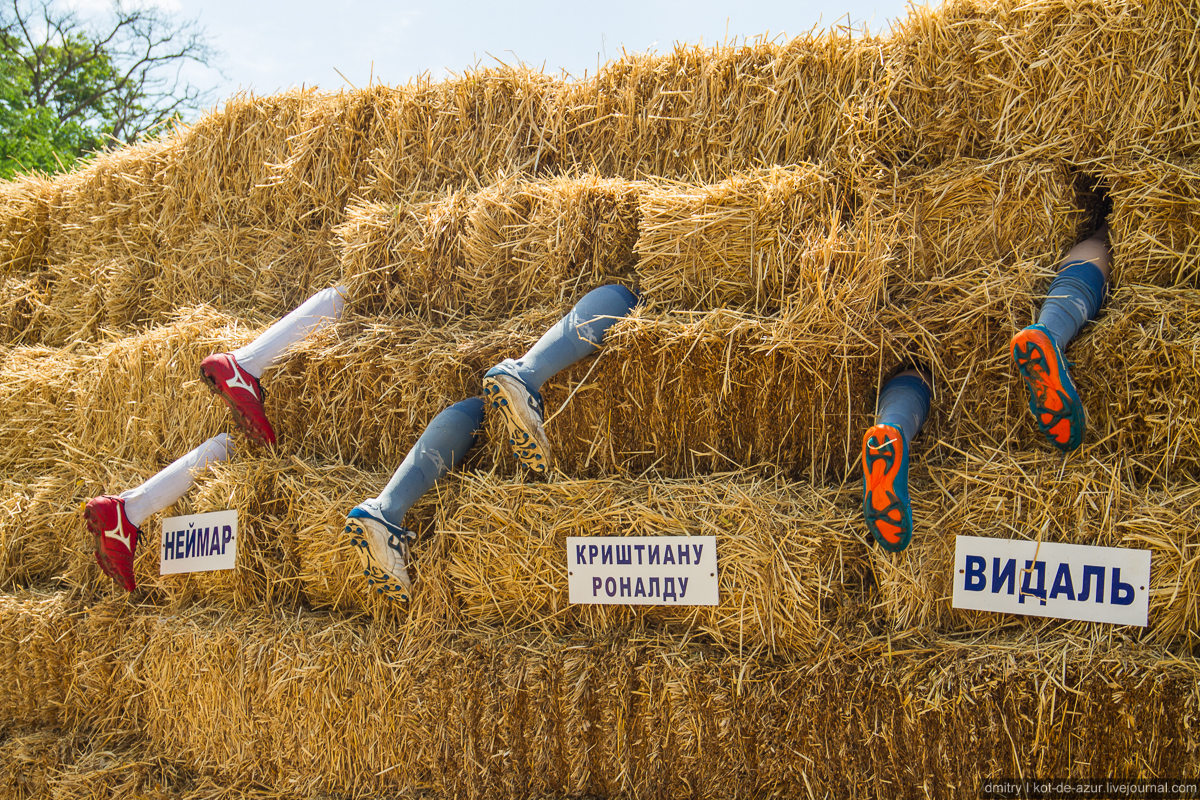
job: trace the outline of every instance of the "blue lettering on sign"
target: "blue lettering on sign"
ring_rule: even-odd
[[[1037,597],[1043,606],[1050,600],[1065,600],[1081,602],[1092,600],[1104,604],[1106,583],[1110,590],[1108,602],[1113,605],[1131,605],[1136,597],[1136,590],[1132,584],[1122,581],[1120,567],[1112,567],[1111,581],[1106,581],[1105,566],[1083,565],[1081,589],[1077,595],[1074,576],[1069,563],[1057,563],[1051,586],[1047,592],[1046,583],[1048,572],[1046,561],[1026,560],[1024,568],[1019,571],[1021,576],[1018,602],[1023,604],[1027,597]],[[987,588],[986,558],[976,555],[966,555],[964,565],[963,587],[965,591],[982,592]],[[991,593],[999,593],[1005,589],[1009,595],[1014,594],[1017,572],[1015,559],[1008,559],[1002,567],[1000,558],[993,558],[991,586]]]
[[[1078,599],[1082,602],[1088,600],[1090,596],[1093,577],[1096,582],[1095,602],[1099,603],[1103,603],[1103,598],[1105,582],[1104,575],[1104,568],[1100,567],[1085,565],[1083,571],[1083,587]]]
[[[1025,568],[1022,572],[1022,583],[1021,592],[1018,598],[1018,603],[1024,604],[1026,596],[1033,596],[1039,598],[1041,606],[1046,604],[1045,574],[1045,562],[1026,560]],[[1037,583],[1036,587],[1031,586],[1031,577],[1035,571],[1037,575]]]
[[[211,537],[210,532],[213,536],[218,535],[218,529],[214,527],[210,529],[205,527],[203,534],[198,538],[197,551],[200,556],[209,556],[209,545]]]
[[[1131,605],[1134,599],[1134,592],[1133,587],[1129,584],[1122,582],[1120,578],[1120,568],[1112,567],[1112,591],[1110,599],[1110,603],[1116,605]]]
[[[1050,593],[1049,599],[1053,600],[1064,594],[1067,600],[1075,600],[1075,593],[1069,565],[1064,563],[1059,565]]]
[[[983,591],[986,587],[986,559],[979,556],[969,556],[966,558],[965,579],[964,588],[968,591]]]
[[[993,566],[992,593],[999,593],[1003,584],[1007,583],[1007,594],[1012,595],[1014,592],[1014,587],[1016,568],[1016,559],[1009,559],[1001,571],[999,558],[993,558]]]

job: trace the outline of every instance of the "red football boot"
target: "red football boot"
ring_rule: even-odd
[[[214,393],[218,394],[230,409],[235,420],[244,433],[253,441],[263,446],[276,444],[276,435],[266,415],[263,403],[265,393],[257,379],[241,367],[231,353],[218,353],[205,358],[200,365],[201,375]]]
[[[103,572],[128,591],[133,591],[136,587],[133,569],[134,557],[141,531],[128,520],[125,511],[125,501],[115,496],[100,496],[87,501],[84,510],[85,525],[95,540],[95,556],[98,564]]]

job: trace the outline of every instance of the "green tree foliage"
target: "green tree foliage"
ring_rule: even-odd
[[[46,0],[32,6],[15,0],[0,8],[0,179],[31,171],[54,172],[71,167],[78,159],[105,147],[136,142],[165,123],[205,107],[207,94],[181,78],[180,69],[187,60],[207,65],[212,54],[195,23],[177,21],[155,7],[127,8],[117,1],[106,18],[86,22]]]

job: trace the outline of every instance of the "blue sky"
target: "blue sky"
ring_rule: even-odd
[[[801,0],[793,2],[759,0],[719,3],[708,0],[612,0],[587,3],[526,0],[519,2],[383,2],[372,0],[148,0],[187,18],[197,18],[218,50],[223,76],[211,71],[189,70],[190,81],[215,90],[217,100],[247,89],[263,95],[303,84],[332,90],[373,81],[399,85],[424,72],[437,79],[475,66],[520,60],[556,74],[563,69],[578,77],[594,74],[597,65],[626,51],[668,51],[674,42],[709,43],[743,37],[796,35],[838,24],[869,25],[871,32],[887,32],[890,21],[906,15],[908,5],[900,0]],[[106,0],[66,0],[83,15],[107,6]]]

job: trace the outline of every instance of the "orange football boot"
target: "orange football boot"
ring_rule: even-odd
[[[1067,370],[1067,363],[1044,325],[1034,324],[1017,333],[1011,341],[1012,356],[1029,390],[1029,407],[1040,429],[1052,445],[1065,452],[1078,448],[1082,442],[1085,428],[1084,409],[1074,384]]]
[[[910,544],[913,531],[911,504],[908,488],[908,451],[901,432],[890,424],[876,424],[867,431],[864,437],[862,463],[864,479],[863,511],[867,527],[880,546],[891,552],[900,552]]]

